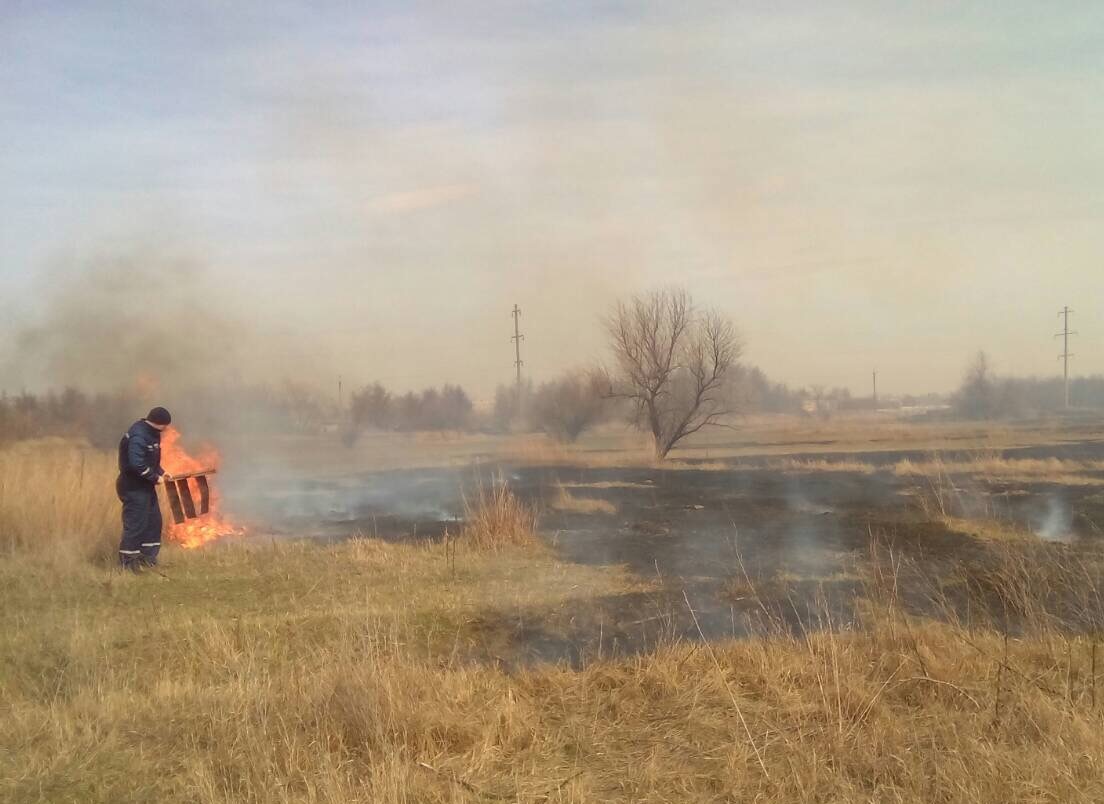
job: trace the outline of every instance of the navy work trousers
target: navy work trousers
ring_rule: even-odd
[[[122,503],[122,536],[119,552],[121,565],[128,568],[156,565],[161,542],[162,518],[155,486],[144,482],[141,487],[130,487],[122,483],[117,483],[117,493]]]

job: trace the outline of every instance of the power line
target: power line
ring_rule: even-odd
[[[1064,405],[1067,410],[1070,406],[1069,379],[1069,358],[1073,356],[1069,351],[1069,336],[1078,333],[1069,329],[1069,313],[1075,312],[1066,306],[1057,315],[1063,318],[1063,331],[1054,335],[1054,337],[1063,337],[1063,352],[1057,358],[1063,360],[1064,368]]]

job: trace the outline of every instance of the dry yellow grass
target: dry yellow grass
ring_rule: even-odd
[[[493,561],[465,551],[452,571],[441,548],[397,547],[357,541],[333,547],[299,545],[170,552],[169,579],[75,571],[61,584],[40,565],[20,559],[1,568],[0,695],[0,800],[16,802],[472,802],[493,798],[522,802],[667,801],[1097,801],[1104,795],[1104,726],[1091,673],[1093,642],[1045,631],[1005,641],[999,632],[911,620],[890,606],[873,606],[860,632],[784,634],[707,646],[674,643],[644,657],[591,662],[581,670],[547,666],[510,672],[466,658],[483,636],[468,625],[496,611],[508,618],[516,606],[553,605],[566,594],[592,595],[612,586],[598,574],[506,549]]]
[[[656,488],[653,483],[640,483],[628,481],[599,481],[587,483],[581,482],[560,484],[569,490],[574,488],[607,490],[612,489],[643,489],[647,490]]]
[[[571,493],[568,487],[563,484],[557,483],[555,487],[555,491],[549,504],[553,509],[566,512],[586,514],[614,514],[618,511],[616,505],[605,499],[589,497],[578,497]]]
[[[114,559],[120,531],[120,505],[114,493],[115,465],[114,456],[59,439],[47,439],[17,444],[0,450],[0,549],[10,554],[17,552],[33,553],[41,560],[60,561]]]
[[[872,464],[853,460],[797,459],[785,459],[771,464],[771,468],[783,471],[806,472],[841,472],[869,474],[874,472],[875,468]]]
[[[1033,540],[1037,538],[1036,534],[1025,526],[1010,521],[993,518],[970,518],[947,515],[939,517],[939,521],[943,523],[950,531],[969,537],[986,540]]]
[[[510,546],[534,546],[539,543],[536,534],[537,512],[513,494],[506,482],[500,477],[489,486],[480,485],[474,496],[464,496],[464,523],[460,536],[466,544],[481,550],[495,550]]]
[[[856,631],[768,632],[759,638],[708,645],[674,643],[637,658],[589,661],[580,671],[557,665],[505,670],[494,662],[510,648],[510,634],[485,625],[640,588],[626,573],[562,564],[542,551],[501,545],[489,557],[474,539],[433,546],[396,546],[366,540],[338,544],[236,544],[189,552],[166,548],[163,576],[118,574],[91,563],[42,561],[49,544],[91,556],[107,532],[78,522],[67,538],[48,541],[75,512],[41,495],[14,520],[48,530],[44,543],[3,531],[8,554],[0,568],[0,800],[15,802],[186,802],[193,804],[324,802],[689,802],[740,801],[1056,802],[1104,800],[1104,720],[1096,663],[1098,625],[1086,636],[1065,635],[1045,613],[1024,617],[1025,631],[1011,639],[977,621],[971,627],[914,619],[894,597],[896,560],[870,560],[870,603]],[[1077,563],[1060,564],[1011,543],[997,566],[967,579],[1025,615],[1059,589],[1084,588],[1083,607],[1096,612],[1095,586]],[[34,452],[6,466],[4,500],[10,502],[16,476],[48,477],[68,489],[79,466]],[[489,533],[499,523],[534,524],[498,484],[479,498]]]
[[[1079,461],[1054,458],[1046,459],[1018,459],[982,454],[967,460],[945,460],[937,455],[927,461],[901,460],[892,467],[894,474],[905,477],[944,475],[973,475],[985,479],[1000,480],[1008,482],[1040,482],[1064,485],[1104,485],[1104,477],[1089,476],[1084,473],[1104,473],[1104,461]]]
[[[569,465],[596,468],[626,466],[645,466],[655,464],[654,451],[640,434],[630,431],[624,431],[613,437],[596,440],[584,447],[582,443],[564,444],[543,435],[526,435],[513,437],[500,446],[495,456],[507,461],[527,465]]]
[[[594,468],[643,467],[670,470],[722,471],[731,468],[731,464],[718,460],[707,460],[703,455],[691,460],[670,458],[662,460],[656,458],[652,449],[639,433],[628,432],[616,437],[607,437],[592,447],[583,447],[578,444],[566,445],[540,435],[518,437],[502,445],[494,457],[508,462],[530,466],[569,466]]]
[[[929,460],[919,461],[904,459],[884,468],[865,461],[841,459],[786,459],[771,461],[765,468],[774,471],[807,472],[841,472],[865,474],[888,472],[900,477],[929,478],[943,476],[970,476],[989,481],[1000,481],[1014,483],[1044,483],[1081,486],[1104,485],[1104,471],[1104,461],[1082,461],[1053,458],[1047,459],[1025,459],[1007,458],[983,452],[966,459],[946,460],[935,452]]]
[[[503,461],[536,465],[564,464],[599,467],[684,465],[688,468],[725,468],[735,459],[753,456],[783,457],[795,454],[892,451],[990,450],[1020,446],[1063,443],[1099,437],[1100,424],[1039,421],[1019,424],[950,422],[924,423],[882,415],[840,416],[826,422],[791,416],[752,416],[733,419],[733,427],[702,431],[678,446],[671,461],[656,464],[647,436],[624,425],[607,425],[586,433],[574,444],[564,445],[540,435],[365,433],[351,447],[342,443],[339,434],[256,438],[247,434],[228,435],[220,445],[227,455],[247,455],[262,475],[266,466],[294,466],[314,478],[359,471],[426,466],[463,465],[479,460]]]

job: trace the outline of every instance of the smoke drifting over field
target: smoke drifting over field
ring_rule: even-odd
[[[178,394],[205,388],[294,377],[307,382],[329,379],[328,353],[316,350],[309,360],[302,359],[296,344],[306,344],[310,337],[298,338],[271,317],[230,297],[226,283],[198,257],[157,248],[134,245],[54,265],[30,294],[32,300],[16,319],[0,371],[7,389],[73,386],[84,390],[131,393],[140,397]]]
[[[80,265],[55,268],[42,289],[39,309],[33,311],[13,339],[12,374],[27,384],[70,385],[95,390],[188,385],[234,365],[235,352],[246,331],[223,312],[219,311],[202,265],[188,259],[137,251],[115,256],[94,257]]]

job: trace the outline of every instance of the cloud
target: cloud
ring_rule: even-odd
[[[82,254],[139,211],[183,229],[189,249],[213,267],[206,282],[234,315],[294,330],[266,362],[232,338],[236,363],[257,372],[306,371],[330,358],[346,377],[400,383],[461,382],[482,396],[513,374],[509,309],[524,308],[526,366],[538,380],[603,353],[598,316],[619,296],[675,282],[736,318],[749,339],[749,358],[790,383],[865,384],[868,365],[899,365],[898,389],[946,388],[959,380],[960,358],[981,347],[1025,373],[1053,370],[1048,322],[1037,321],[1070,300],[1104,295],[1097,189],[1104,177],[1104,142],[1099,137],[1100,18],[1019,10],[872,11],[867,5],[699,4],[657,15],[568,3],[551,10],[515,3],[493,15],[441,13],[439,5],[415,3],[368,15],[341,9],[233,14],[214,27],[189,23],[194,11],[128,25],[91,10],[64,29],[65,49],[51,17],[9,39],[20,72],[0,90],[0,171],[12,178],[0,187],[0,330],[24,331],[5,315],[3,295],[61,311],[34,330],[43,369],[62,379],[100,373],[81,356],[99,334],[76,300],[54,299],[31,283],[59,248]],[[72,315],[85,335],[61,345],[48,324]],[[1104,352],[1086,351],[1079,370],[1102,371]],[[295,347],[309,358],[284,358]]]
[[[386,214],[400,214],[414,212],[448,205],[478,195],[480,189],[474,184],[448,184],[407,191],[389,193],[372,200],[368,206],[375,212]]]

